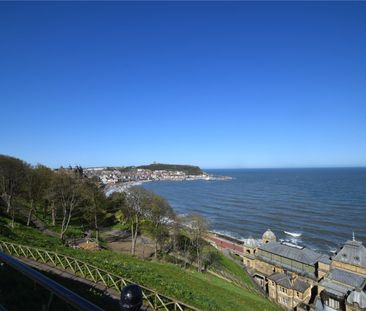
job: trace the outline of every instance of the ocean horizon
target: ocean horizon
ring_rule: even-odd
[[[335,167],[329,168],[256,168],[234,169],[204,169],[208,174],[233,177],[229,180],[163,181],[144,183],[142,186],[165,197],[173,207],[177,214],[200,213],[209,220],[211,230],[239,239],[251,237],[258,238],[269,228],[274,232],[279,240],[285,240],[327,253],[335,252],[346,240],[351,240],[354,231],[357,240],[366,242],[366,167]]]

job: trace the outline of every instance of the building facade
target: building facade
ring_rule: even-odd
[[[253,279],[267,294],[269,298],[286,310],[307,311],[366,311],[366,249],[360,241],[356,241],[354,237],[343,245],[333,257],[314,251],[308,248],[283,241],[278,241],[274,233],[269,229],[263,234],[261,239],[249,238],[242,241],[213,233],[205,239],[220,250],[229,251],[241,257],[244,265]]]
[[[334,311],[332,310],[341,311],[366,311],[366,295],[365,291],[366,283],[366,249],[360,241],[356,241],[354,237],[353,240],[347,241],[332,259],[329,270],[319,282],[319,295],[317,298],[316,305],[317,311]]]
[[[346,243],[333,258],[314,251],[305,247],[286,242],[278,242],[275,236],[271,230],[267,230],[260,239],[245,239],[243,245],[243,262],[250,274],[260,287],[268,294],[269,298],[277,303],[286,310],[317,311],[366,311],[366,250],[361,242],[353,240]]]

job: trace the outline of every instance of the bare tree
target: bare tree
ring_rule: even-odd
[[[203,251],[205,243],[203,239],[206,234],[207,234],[208,228],[208,223],[207,219],[202,216],[198,214],[192,214],[187,217],[190,237],[192,245],[195,250],[196,254],[196,261],[198,266],[198,270],[201,271],[203,267]]]
[[[131,254],[135,256],[136,247],[136,243],[141,222],[146,213],[146,206],[147,200],[149,196],[149,192],[142,188],[136,187],[132,187],[134,188],[130,188],[126,194],[126,201],[127,205],[124,214],[128,219],[130,223],[132,240],[131,247]]]
[[[57,176],[55,182],[55,193],[57,201],[60,205],[62,209],[62,221],[60,235],[62,241],[68,228],[74,212],[81,202],[82,198],[80,192],[80,181],[76,178],[71,176],[64,172],[60,172]]]

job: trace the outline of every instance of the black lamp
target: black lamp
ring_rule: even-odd
[[[122,290],[119,305],[120,305],[121,311],[138,311],[141,309],[143,301],[142,291],[140,287],[137,285],[133,284],[125,286]]]

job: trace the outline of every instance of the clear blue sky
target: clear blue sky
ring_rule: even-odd
[[[83,3],[8,3],[0,2],[0,152],[19,157],[31,163],[39,162],[52,166],[80,164],[84,166],[111,165],[126,165],[159,162],[196,164],[206,168],[230,167],[366,166],[366,2],[306,2],[259,2],[145,3],[141,2]]]

